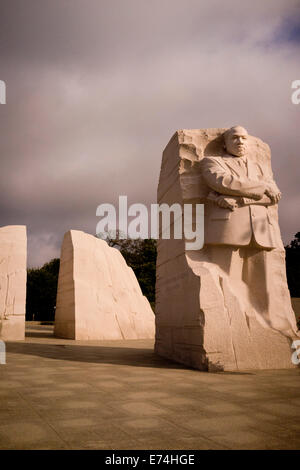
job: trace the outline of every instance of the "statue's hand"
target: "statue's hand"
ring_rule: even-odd
[[[271,200],[274,204],[277,204],[281,198],[281,193],[279,189],[275,183],[268,183],[266,188],[265,193]]]
[[[250,193],[252,194],[247,197],[250,197],[252,199],[257,200],[255,201],[262,199],[263,195],[264,194],[256,193]]]
[[[225,209],[228,209],[232,211],[237,207],[237,203],[235,199],[229,197],[223,196],[219,196],[216,201],[219,207],[221,207]]]

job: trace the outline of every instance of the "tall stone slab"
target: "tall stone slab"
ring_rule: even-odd
[[[248,270],[240,280],[236,274],[240,259],[229,258],[229,269],[223,269],[216,263],[211,255],[211,248],[205,244],[201,250],[193,251],[186,251],[185,239],[158,239],[158,249],[156,290],[156,334],[155,351],[162,356],[201,370],[230,370],[290,368],[294,366],[291,360],[291,342],[299,337],[286,280],[285,265],[285,254],[278,225],[277,205],[268,208],[268,216],[275,249],[258,251],[253,247],[253,256],[248,256],[249,262]],[[209,190],[204,182],[203,167],[203,158],[209,156],[224,156],[224,133],[226,129],[178,130],[164,149],[158,188],[158,204],[204,204],[205,220],[205,239],[213,236],[209,217]],[[249,158],[263,165],[264,171],[271,175],[271,158],[269,146],[256,137],[249,136]],[[220,257],[226,266],[226,248]],[[253,276],[251,269],[256,270],[259,276]]]
[[[27,239],[25,226],[6,226],[0,228],[0,339],[3,341],[23,340],[25,336],[25,310],[26,306],[27,252]]]
[[[154,314],[148,301],[141,291],[140,287],[133,271],[126,263],[120,252],[116,249],[108,246],[106,242],[82,231],[71,230],[65,234],[62,246],[60,264],[54,334],[58,337],[80,340],[110,340],[148,338],[154,338]]]

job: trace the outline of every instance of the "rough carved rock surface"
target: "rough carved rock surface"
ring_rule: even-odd
[[[154,314],[147,299],[143,294],[133,271],[126,263],[122,255],[117,249],[109,247],[106,242],[81,231],[71,230],[65,234],[62,246],[58,287],[54,334],[59,337],[81,340],[99,340],[153,338],[155,326]]]
[[[201,370],[227,370],[285,368],[294,367],[291,361],[291,343],[298,335],[286,279],[285,264],[285,255],[278,224],[277,206],[273,206],[268,209],[273,236],[276,241],[276,248],[270,251],[253,252],[252,268],[259,269],[260,276],[252,276],[250,271],[240,280],[236,274],[240,260],[236,259],[230,267],[230,272],[226,272],[217,265],[209,255],[209,245],[198,251],[185,251],[185,240],[158,240],[156,296],[156,338],[155,349],[158,354]],[[202,129],[198,130],[181,130],[175,133],[164,151],[161,168],[158,190],[158,204],[166,203],[170,205],[174,203],[205,203],[208,192],[201,173],[201,160],[206,156],[220,156],[224,154],[224,143],[222,134],[227,129]],[[271,158],[269,146],[257,138],[249,136],[249,157],[263,165],[266,171],[271,172]],[[210,222],[205,219],[205,227]]]
[[[6,341],[23,340],[25,335],[25,319],[26,297],[26,283],[27,273],[26,269],[27,259],[27,239],[25,226],[6,226],[0,228],[0,339]]]

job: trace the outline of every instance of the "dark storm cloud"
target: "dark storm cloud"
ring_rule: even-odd
[[[297,218],[300,199],[298,188],[299,174],[299,107],[291,103],[291,82],[299,77],[298,61],[300,44],[281,31],[295,30],[299,2],[273,0],[271,9],[269,2],[253,1],[249,3],[234,1],[120,0],[111,1],[1,0],[0,37],[1,62],[0,77],[7,85],[7,104],[0,107],[1,196],[0,200],[1,224],[27,224],[29,234],[29,262],[36,265],[58,255],[63,233],[72,227],[94,233],[97,221],[95,213],[97,205],[103,202],[117,203],[119,194],[126,194],[131,202],[155,203],[161,151],[177,128],[224,127],[239,123],[269,143],[272,149],[274,174],[284,195],[280,210],[281,227],[286,243],[300,228]]]

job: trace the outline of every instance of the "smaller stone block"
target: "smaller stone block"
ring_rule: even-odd
[[[127,265],[122,255],[117,249],[109,247],[106,242],[81,231],[71,230],[65,234],[61,255],[54,334],[58,337],[80,340],[108,340],[154,338],[155,326],[155,317],[147,298],[143,295],[133,270]]]

